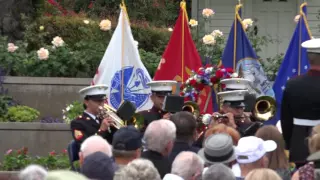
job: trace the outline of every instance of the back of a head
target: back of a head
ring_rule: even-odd
[[[47,175],[47,171],[42,167],[38,165],[29,165],[19,173],[19,179],[22,180],[43,180],[45,179]]]
[[[176,133],[177,139],[187,141],[192,139],[194,134],[196,131],[196,120],[193,115],[189,112],[185,111],[181,111],[174,114],[170,117],[170,120],[175,124],[176,128]]]
[[[46,179],[47,180],[89,180],[86,177],[81,174],[75,172],[64,170],[58,170],[54,171],[50,171],[47,176]]]
[[[87,177],[93,179],[97,179],[112,180],[115,172],[117,170],[117,166],[109,156],[102,152],[96,152],[89,155],[85,158],[84,157],[84,162],[82,166],[81,167],[81,173],[85,175]]]
[[[312,66],[320,66],[320,54],[318,53],[308,53],[308,59],[311,67]]]
[[[171,173],[179,176],[183,178],[184,179],[191,179],[192,176],[198,173],[199,174],[201,175],[201,171],[202,173],[204,167],[204,163],[202,160],[196,153],[187,151],[184,151],[178,154],[173,162],[172,166]]]
[[[151,161],[144,159],[135,159],[125,166],[115,173],[114,178],[114,180],[157,180],[161,180],[160,176],[157,170]]]
[[[230,168],[223,164],[213,164],[207,169],[202,178],[202,180],[235,180],[235,176],[234,175]]]
[[[282,135],[275,125],[267,125],[262,127],[256,132],[255,136],[260,138],[264,140],[264,141],[268,140],[272,140],[276,142],[277,146],[277,149],[274,151],[268,153],[267,155],[269,159],[269,168],[272,169],[285,169],[289,168],[289,161],[286,155],[285,154],[285,143]]]
[[[102,152],[106,154],[110,157],[112,156],[112,149],[110,144],[104,139],[100,136],[96,135],[95,135],[88,137],[81,145],[81,152],[82,152],[84,157],[85,157],[95,152]]]
[[[143,138],[147,147],[147,149],[155,151],[161,153],[166,147],[166,146],[169,142],[174,140],[176,136],[176,128],[174,124],[174,123],[169,120],[163,119],[159,120],[157,120],[150,123],[147,128],[144,134]]]
[[[237,145],[240,138],[241,137],[238,131],[237,130],[222,123],[215,125],[211,128],[207,130],[205,134],[205,138],[206,138],[213,134],[221,133],[225,133],[231,136],[232,140],[234,145]]]
[[[260,168],[262,169],[255,169],[250,172],[249,173],[245,178],[245,180],[257,180],[255,179],[264,180],[282,180],[282,178],[274,171],[270,169],[264,168]]]

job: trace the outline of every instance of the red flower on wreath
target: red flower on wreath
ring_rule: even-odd
[[[233,69],[231,68],[225,68],[222,66],[219,67],[215,66],[208,66],[205,68],[202,67],[198,69],[198,71],[192,73],[185,83],[181,86],[181,91],[180,95],[185,97],[185,101],[191,100],[192,101],[196,102],[198,99],[199,94],[206,86],[210,86],[212,87],[216,84],[220,82],[221,79],[230,78],[232,73],[233,73]],[[221,85],[223,89],[225,85]]]
[[[197,82],[195,79],[191,79],[193,80],[190,80],[190,85],[195,86]]]

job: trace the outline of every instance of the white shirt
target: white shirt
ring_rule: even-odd
[[[101,123],[96,119],[96,116],[86,111],[84,112],[87,114],[99,124]]]
[[[232,168],[232,172],[234,173],[235,177],[241,177],[241,171],[240,167],[238,163],[237,163],[233,165]]]
[[[166,174],[163,179],[164,180],[184,180],[184,179],[177,175],[173,174],[169,174],[171,173],[167,174]]]

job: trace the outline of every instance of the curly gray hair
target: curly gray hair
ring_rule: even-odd
[[[124,167],[117,171],[114,176],[114,180],[157,180],[161,180],[160,176],[157,170],[151,161],[144,159],[135,159]]]

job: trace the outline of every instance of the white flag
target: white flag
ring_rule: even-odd
[[[152,108],[153,104],[150,97],[151,93],[151,88],[146,84],[152,80],[147,70],[141,61],[137,44],[132,35],[127,14],[126,11],[121,8],[118,24],[110,41],[106,51],[91,84],[105,84],[109,86],[107,95],[108,99],[108,104],[117,110],[123,99],[124,100],[130,101],[136,105],[138,111],[147,110]]]

